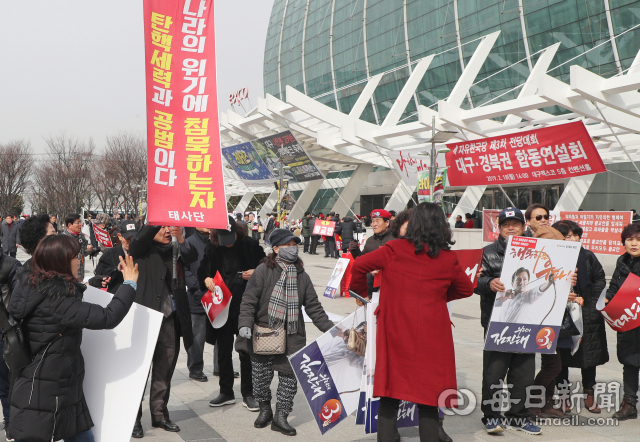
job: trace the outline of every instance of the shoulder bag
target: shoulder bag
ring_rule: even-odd
[[[354,318],[352,326],[350,330],[347,344],[347,348],[351,351],[361,356],[365,357],[366,345],[366,322],[361,323],[357,327],[355,326],[356,316],[357,311],[354,315]]]
[[[9,315],[3,302],[0,302],[0,328],[3,334],[3,357],[11,372],[17,371],[29,365],[33,360],[28,340],[25,338],[20,324],[12,325],[9,319]]]
[[[252,341],[253,347],[253,353],[259,355],[273,355],[284,354],[286,350],[286,330],[284,325],[275,330],[255,323],[253,329]]]

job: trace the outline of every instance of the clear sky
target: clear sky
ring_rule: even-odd
[[[86,139],[92,136],[98,147],[102,146],[106,136],[124,131],[145,134],[145,84],[142,0],[60,0],[52,1],[20,0],[0,2],[0,143],[18,139],[29,139],[37,152],[42,152],[46,146],[43,138],[63,132],[70,136]],[[215,0],[219,108],[224,111],[230,107],[228,98],[231,93],[244,87],[249,87],[251,102],[255,105],[257,96],[263,96],[263,64],[265,39],[273,0]]]

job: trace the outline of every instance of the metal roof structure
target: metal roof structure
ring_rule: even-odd
[[[437,103],[437,109],[419,106],[413,121],[403,124],[401,118],[435,55],[431,55],[409,64],[411,74],[383,122],[379,125],[363,121],[360,117],[385,73],[369,78],[350,114],[342,113],[288,86],[286,92],[286,102],[269,95],[258,99],[258,105],[244,117],[230,110],[220,115],[220,129],[222,146],[231,146],[290,129],[322,172],[359,168],[364,166],[392,167],[387,151],[426,148],[417,138],[431,136],[432,117],[436,116],[436,131],[457,131],[453,141],[472,140],[580,120],[584,122],[605,164],[640,160],[640,51],[629,69],[609,78],[604,78],[576,64],[570,66],[570,80],[567,84],[549,75],[549,67],[560,45],[557,43],[542,50],[526,81],[518,87],[517,99],[502,101],[497,97],[477,107],[466,109],[460,107],[472,86],[481,87],[484,80],[474,82],[499,35],[499,31],[483,37],[449,96]],[[556,209],[577,210],[593,179],[593,175],[570,179]],[[225,169],[228,191],[232,195],[273,191],[271,187],[247,188],[230,169]],[[402,209],[410,199],[413,191],[400,180],[387,208]],[[474,208],[486,187],[475,186],[466,189],[459,205]],[[543,110],[556,105],[567,112],[556,116]],[[292,190],[304,190],[309,184],[293,183]],[[464,213],[456,209],[454,215]]]

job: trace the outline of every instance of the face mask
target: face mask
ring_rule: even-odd
[[[279,247],[278,251],[278,255],[280,259],[286,262],[291,263],[295,262],[298,258],[298,246],[285,246]]]

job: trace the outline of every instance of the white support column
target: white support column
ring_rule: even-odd
[[[253,192],[248,192],[243,195],[243,196],[234,210],[236,212],[242,212],[244,213],[249,204],[253,198],[254,194]]]
[[[298,198],[289,215],[290,219],[300,219],[304,216],[304,212],[308,210],[311,203],[324,182],[324,180],[315,180],[307,183],[306,186]]]
[[[554,211],[577,211],[580,207],[592,183],[595,178],[595,174],[571,178],[554,209]]]
[[[263,222],[266,218],[267,214],[272,212],[277,202],[278,194],[277,190],[273,190],[265,202],[262,208],[258,214],[262,218]]]
[[[342,216],[348,216],[351,206],[360,193],[361,190],[373,168],[373,165],[369,164],[362,164],[357,167],[344,188],[338,199],[331,210]]]
[[[448,221],[453,229],[456,218],[459,214],[464,218],[465,213],[472,213],[480,200],[487,186],[468,186],[464,192],[460,200],[457,204]]]
[[[404,210],[407,204],[411,199],[415,189],[410,189],[408,185],[402,180],[400,180],[395,189],[390,199],[386,205],[384,209],[387,210],[394,210],[397,212]]]

